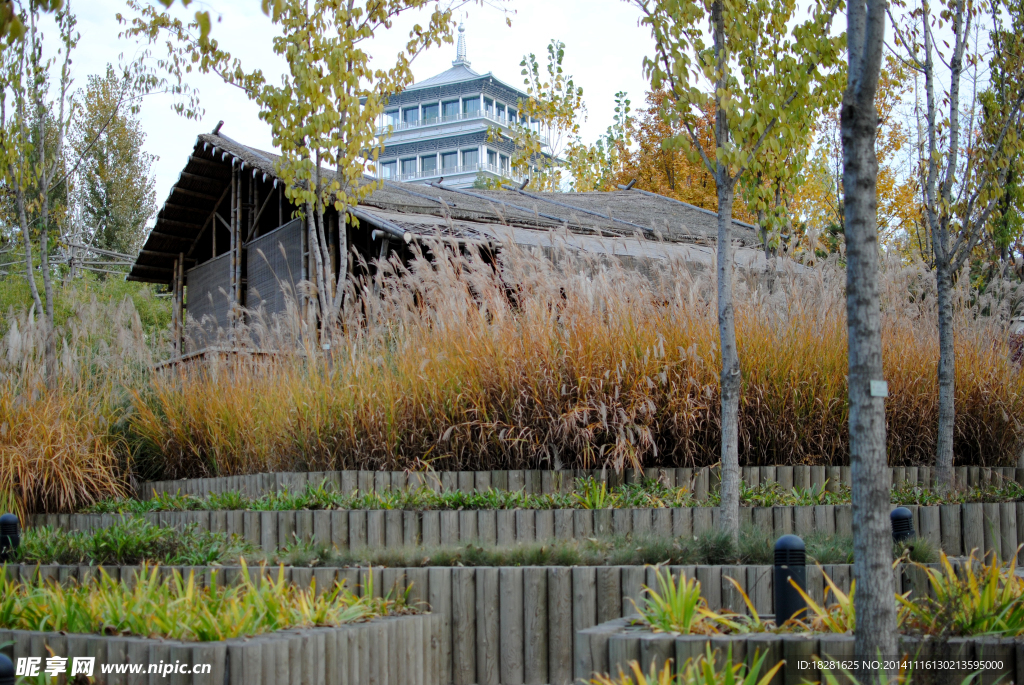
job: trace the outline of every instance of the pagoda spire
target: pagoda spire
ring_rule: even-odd
[[[460,22],[458,29],[457,56],[456,60],[453,61],[453,66],[464,66],[469,67],[470,63],[467,57],[464,22]]]

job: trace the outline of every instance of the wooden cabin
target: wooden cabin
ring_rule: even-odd
[[[199,136],[127,279],[168,285],[173,295],[176,356],[200,353],[216,344],[216,331],[230,329],[239,307],[261,307],[269,316],[284,311],[289,297],[312,272],[305,220],[293,218],[296,208],[289,203],[275,169],[278,156],[243,145],[220,133],[220,126],[212,133]],[[428,251],[440,241],[455,247],[475,245],[495,255],[510,244],[546,252],[569,250],[616,259],[622,264],[642,270],[659,261],[676,259],[712,269],[715,263],[716,213],[638,189],[587,193],[539,193],[520,186],[498,191],[447,188],[441,183],[426,186],[382,180],[379,188],[350,213],[358,219],[358,227],[341,219],[332,207],[325,214],[332,273],[337,273],[339,230],[345,230],[352,264],[393,256],[408,260],[418,245]],[[738,244],[735,257],[739,268],[762,270],[768,267],[754,226],[734,220],[733,235]]]

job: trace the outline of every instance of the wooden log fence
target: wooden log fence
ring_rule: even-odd
[[[139,497],[149,499],[156,495],[190,495],[199,497],[230,492],[239,492],[252,497],[284,492],[299,493],[307,487],[321,485],[343,494],[425,487],[438,491],[476,492],[490,490],[523,490],[529,494],[550,494],[572,490],[577,478],[592,477],[612,486],[651,479],[660,481],[671,487],[688,487],[697,499],[704,499],[717,488],[719,476],[716,468],[671,468],[653,467],[640,470],[627,469],[620,473],[608,470],[512,470],[441,472],[375,471],[330,471],[274,473],[147,482],[140,485]],[[850,469],[846,466],[797,466],[742,466],[742,477],[747,486],[754,487],[761,483],[776,482],[784,489],[821,487],[829,491],[837,491],[841,485],[850,485]],[[1024,469],[1008,467],[959,467],[954,470],[957,483],[967,486],[982,486],[1007,480],[1024,484]],[[926,487],[935,481],[931,467],[898,467],[890,469],[891,483]]]
[[[437,681],[446,685],[523,685],[534,682],[566,685],[573,680],[573,664],[580,664],[579,639],[581,632],[620,617],[636,615],[635,605],[641,602],[644,585],[656,587],[655,568],[640,566],[611,566],[603,567],[490,567],[374,568],[374,595],[409,591],[410,602],[429,608],[439,677]],[[712,610],[728,608],[746,615],[747,607],[728,579],[733,577],[749,596],[760,616],[773,615],[772,566],[673,566],[668,568],[677,580],[681,572],[702,582],[702,593]],[[282,568],[250,569],[253,582],[260,583],[283,572],[287,583],[309,586],[315,578],[317,593],[332,588],[335,582],[343,582],[359,594],[365,593],[369,568]],[[44,566],[8,565],[7,574],[13,580],[33,582],[87,583],[99,577],[97,566]],[[806,590],[819,604],[825,600],[825,573],[845,592],[849,591],[852,568],[847,565],[808,566]],[[241,581],[241,567],[160,567],[159,574],[192,573],[201,587],[215,582],[225,586]],[[894,572],[899,592],[927,593],[926,578],[912,566]],[[103,567],[111,578],[133,584],[141,571],[137,566]],[[308,682],[297,678],[290,682]]]
[[[204,511],[152,512],[139,515],[152,524],[180,529],[194,524],[198,529],[237,535],[267,552],[274,552],[288,544],[302,541],[339,549],[395,549],[403,547],[474,544],[503,545],[621,535],[689,538],[713,530],[717,524],[717,507],[676,507],[659,509],[398,511],[368,510],[260,511]],[[922,506],[907,506],[913,512],[915,532],[952,556],[965,556],[973,550],[986,555],[993,551],[1002,559],[1014,553],[1024,540],[1024,502]],[[759,526],[776,537],[789,533],[805,536],[818,532],[843,536],[853,535],[851,505],[819,505],[813,506],[741,507],[740,525]],[[133,514],[42,514],[31,517],[29,524],[85,531],[105,529]]]
[[[770,685],[782,685],[825,681],[814,657],[825,661],[851,661],[855,656],[853,634],[783,634],[761,633],[730,635],[679,635],[661,634],[626,628],[626,619],[617,619],[575,632],[575,682],[587,682],[595,673],[606,674],[631,673],[629,661],[639,661],[646,673],[652,666],[659,671],[668,662],[674,673],[679,673],[688,660],[704,655],[708,646],[722,659],[731,650],[733,662],[744,662],[750,665],[757,656],[766,654],[764,671],[782,660],[783,665],[772,680]],[[1011,637],[946,637],[942,639],[901,634],[898,638],[899,655],[886,655],[885,659],[904,658],[917,661],[915,676],[924,682],[960,682],[974,671],[982,670],[981,683],[1024,682],[1024,642]],[[850,682],[837,667],[833,672],[840,682]]]
[[[251,637],[212,642],[192,642],[138,637],[11,630],[0,630],[0,645],[7,644],[5,651],[9,658],[42,657],[42,672],[50,655],[65,658],[68,674],[75,657],[93,657],[93,681],[101,685],[122,685],[128,683],[162,682],[201,685],[289,685],[295,683],[318,683],[322,685],[448,685],[442,680],[440,643],[436,638],[442,618],[434,613],[386,618],[334,627],[285,630]],[[122,665],[122,673],[106,674],[105,669]],[[130,675],[124,672],[136,665],[141,666],[140,674]],[[165,667],[185,666],[177,671],[160,672]]]

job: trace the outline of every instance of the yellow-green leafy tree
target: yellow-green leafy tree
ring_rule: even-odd
[[[794,0],[631,0],[642,12],[641,22],[651,30],[655,53],[643,60],[653,90],[667,92],[661,114],[686,131],[674,141],[703,163],[715,180],[718,213],[717,278],[721,365],[721,528],[734,537],[739,531],[738,417],[741,375],[736,339],[733,299],[734,249],[731,232],[736,189],[764,153],[778,155],[784,143],[799,139],[801,131],[812,125],[817,108],[833,99],[845,36],[832,36],[832,21],[839,3],[816,2],[799,10]],[[699,121],[710,106],[715,112],[714,146],[703,143],[696,130]]]
[[[566,162],[562,155],[573,142],[578,140],[581,123],[586,120],[586,108],[583,98],[583,91],[563,69],[565,44],[553,38],[547,47],[547,62],[544,75],[535,53],[525,54],[520,63],[528,97],[518,102],[518,121],[510,121],[507,129],[493,128],[488,132],[489,140],[510,140],[515,149],[510,159],[510,172],[514,175],[529,176],[531,189],[546,191],[558,191],[562,189]],[[497,188],[512,179],[499,179],[486,185]]]
[[[80,95],[80,111],[71,131],[71,146],[81,161],[74,190],[83,222],[90,232],[91,244],[97,247],[135,256],[145,240],[147,221],[156,209],[155,182],[152,167],[155,157],[142,150],[145,136],[139,119],[124,104],[125,79],[109,64],[104,75],[91,75]]]
[[[925,254],[918,229],[921,221],[921,208],[916,177],[913,168],[907,163],[910,140],[908,127],[900,116],[899,107],[913,87],[909,72],[900,62],[890,56],[880,73],[876,102],[879,120],[877,132],[876,153],[879,167],[877,179],[878,229],[882,242],[899,247],[908,252]],[[795,212],[819,238],[830,235],[840,236],[844,233],[842,163],[839,111],[837,107],[825,112],[818,122],[816,131],[817,141],[803,172],[804,180],[794,191]],[[822,250],[831,251],[834,246],[821,244]]]
[[[924,80],[924,105],[920,123],[923,130],[919,176],[924,221],[931,241],[932,265],[936,276],[939,334],[939,417],[935,467],[937,485],[947,488],[953,485],[955,410],[954,282],[987,234],[991,221],[998,216],[1008,178],[1024,148],[1020,135],[1024,132],[1024,60],[1020,51],[996,56],[1009,61],[995,63],[997,75],[1009,66],[1011,76],[1001,97],[977,97],[974,93],[990,38],[991,27],[980,24],[989,8],[1005,6],[1002,0],[974,3],[967,0],[944,0],[936,5],[923,0],[908,3],[908,12],[893,21],[899,57]],[[1014,35],[1024,32],[1024,17],[1010,11]]]
[[[584,143],[578,135],[570,142],[565,157],[565,166],[571,178],[570,189],[576,192],[605,191],[614,190],[616,182],[625,172],[633,140],[634,119],[630,116],[631,104],[625,91],[620,91],[615,94],[615,105],[612,124],[607,128],[605,133],[592,145]]]
[[[455,2],[444,6],[423,0],[277,0],[270,9],[270,18],[280,33],[273,38],[272,50],[286,60],[289,69],[278,86],[267,81],[261,70],[250,70],[206,35],[198,20],[187,24],[153,8],[130,2],[136,13],[126,33],[158,42],[167,37],[168,55],[163,64],[180,83],[192,69],[218,75],[226,83],[239,88],[260,108],[260,118],[270,124],[273,142],[282,152],[277,171],[286,188],[286,197],[303,210],[315,266],[312,281],[316,291],[316,301],[329,333],[342,305],[348,253],[344,231],[340,231],[340,261],[336,277],[331,271],[324,211],[330,205],[354,224],[347,211],[376,189],[376,184],[363,182],[365,172],[372,171],[378,154],[377,123],[387,99],[413,82],[411,61],[427,47],[452,42],[452,10],[466,2]],[[426,10],[427,24],[414,24],[405,46],[387,68],[374,68],[369,44],[379,31],[391,29],[399,15]]]
[[[623,152],[625,158],[616,179],[616,185],[624,185],[635,179],[637,188],[667,196],[712,211],[717,211],[717,195],[714,177],[702,160],[691,156],[677,141],[688,133],[682,123],[662,116],[662,109],[668,96],[665,91],[649,91],[646,96],[647,104],[634,122],[631,138],[636,144]],[[713,104],[709,104],[692,126],[703,147],[710,149],[714,147],[715,116]],[[741,198],[737,198],[733,208],[734,217],[752,222],[755,218],[748,212]]]

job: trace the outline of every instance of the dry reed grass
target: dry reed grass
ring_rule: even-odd
[[[563,253],[548,255],[508,252],[500,276],[477,257],[448,258],[432,266],[420,258],[407,271],[392,263],[380,278],[351,286],[382,297],[350,298],[330,354],[308,347],[303,354],[230,364],[213,363],[160,374],[135,395],[131,425],[149,474],[176,477],[288,469],[405,468],[470,469],[714,463],[719,450],[717,331],[713,276],[673,262],[646,273]],[[742,464],[843,463],[847,459],[845,273],[832,263],[812,269],[787,268],[768,281],[747,274],[737,285],[737,321],[744,385],[740,422]],[[1024,442],[1024,374],[1008,358],[1006,322],[1021,293],[1008,287],[983,296],[971,291],[962,278],[957,311],[957,464],[1014,465]],[[933,279],[924,267],[887,262],[883,278],[885,367],[891,395],[887,403],[889,459],[894,464],[929,464],[933,458],[937,415],[936,365],[938,354]],[[308,337],[293,310],[291,327],[255,314],[248,335],[280,349]]]
[[[131,300],[101,306],[94,299],[82,306],[64,327],[54,388],[48,388],[43,362],[44,330],[31,311],[23,315],[8,314],[8,331],[0,343],[0,508],[22,514],[37,511],[73,511],[109,496],[125,495],[129,490],[129,465],[125,442],[118,434],[130,406],[128,388],[140,381],[151,363],[150,350]]]

